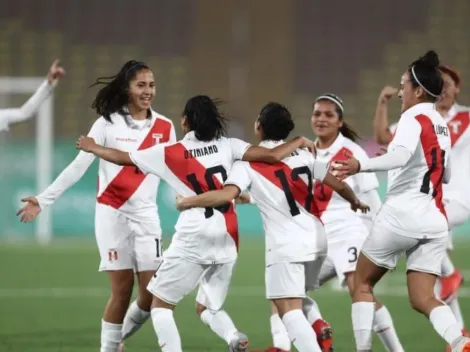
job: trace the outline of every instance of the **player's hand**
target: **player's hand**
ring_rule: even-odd
[[[332,164],[332,171],[333,175],[340,179],[343,179],[349,176],[356,174],[360,171],[360,162],[349,153],[345,153],[346,160],[339,160],[333,163]]]
[[[86,152],[92,152],[94,147],[98,146],[97,145],[95,141],[92,137],[82,136],[80,136],[77,141],[76,144],[76,148],[82,150]]]
[[[56,58],[52,64],[49,70],[47,77],[49,84],[54,84],[58,82],[61,77],[65,76],[65,72],[64,68],[60,65],[60,60]]]
[[[387,103],[392,97],[397,96],[399,91],[398,89],[391,86],[385,86],[382,90],[379,97],[379,102],[383,103]]]
[[[305,137],[301,137],[302,139],[302,143],[301,148],[306,148],[311,152],[312,152],[315,157],[316,157],[316,150],[315,143],[311,140]]]
[[[24,223],[28,223],[33,221],[35,218],[41,211],[38,201],[36,197],[27,197],[20,200],[25,203],[27,203],[16,213],[16,217],[21,215],[20,221]]]
[[[355,213],[358,209],[359,210],[364,214],[370,211],[370,207],[367,205],[363,203],[358,199],[353,203],[351,203],[351,208]]]
[[[186,203],[185,205],[185,200],[186,198],[180,195],[177,195],[176,198],[176,207],[178,211],[183,211],[189,209],[189,207]]]

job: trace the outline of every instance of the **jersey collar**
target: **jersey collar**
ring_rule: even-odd
[[[327,156],[331,154],[334,155],[343,147],[345,138],[342,134],[341,132],[340,132],[335,140],[331,145],[330,147],[323,149],[319,149],[317,146],[317,154],[321,156]],[[318,141],[318,138],[315,144],[317,145]]]
[[[191,131],[187,133],[186,134],[183,139],[183,140],[194,141],[198,141],[198,140],[195,135],[195,132],[193,131]]]
[[[436,105],[433,103],[418,103],[401,114],[409,114],[413,115],[421,112],[424,110],[436,110]]]
[[[285,143],[285,141],[283,140],[273,141],[275,140],[264,140],[259,143],[259,146],[271,149],[276,147],[277,146]]]
[[[139,130],[151,127],[153,122],[156,118],[155,114],[152,109],[148,109],[146,120],[145,124],[140,125],[134,122],[134,120],[130,115],[127,106],[122,109],[127,113],[124,115],[124,119],[126,123],[131,129],[135,129]]]

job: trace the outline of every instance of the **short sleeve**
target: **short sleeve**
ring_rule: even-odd
[[[249,164],[246,162],[240,161],[236,161],[233,166],[229,174],[227,179],[224,184],[227,185],[234,185],[238,187],[241,192],[249,188],[251,184],[251,180],[247,168]]]
[[[251,145],[248,143],[239,139],[235,138],[229,138],[230,146],[232,153],[233,160],[242,160],[244,155],[246,151]]]
[[[389,151],[394,149],[394,147],[400,146],[405,148],[407,150],[412,154],[414,153],[419,142],[420,141],[421,127],[420,123],[411,115],[404,115],[398,123],[396,131],[393,139],[390,144]]]
[[[159,177],[163,176],[165,169],[165,143],[160,145],[156,145],[150,148],[141,150],[134,151],[129,153],[129,155],[134,164],[145,174],[153,174]]]
[[[318,161],[316,159],[313,165],[313,171],[312,169],[313,174],[313,178],[320,181],[323,181],[326,176],[328,172],[330,167],[329,163]]]

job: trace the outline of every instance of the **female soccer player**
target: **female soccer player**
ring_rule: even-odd
[[[448,218],[450,230],[461,225],[467,221],[470,216],[470,162],[470,108],[459,105],[456,100],[460,90],[460,76],[453,68],[441,65],[440,69],[444,82],[443,91],[437,103],[437,108],[447,123],[452,143],[451,156],[453,161],[452,178],[450,183],[444,186],[444,204]],[[450,307],[463,329],[464,323],[457,294],[463,280],[461,272],[455,268],[448,254],[446,254],[442,263],[442,276],[440,280],[440,296]],[[396,128],[396,124],[388,125],[388,101],[398,92],[395,88],[387,86],[383,89],[378,102],[375,119],[375,131],[377,142],[381,144],[387,144],[391,141]],[[450,237],[448,250],[452,250],[452,238]]]
[[[21,122],[30,119],[48,97],[58,82],[65,74],[65,70],[60,66],[60,62],[57,58],[52,64],[47,75],[47,80],[45,80],[31,97],[25,102],[21,108],[14,108],[0,109],[0,131],[8,130],[9,125]]]
[[[282,318],[281,325],[285,325],[289,347],[274,347],[270,351],[290,350],[290,339],[299,351],[330,351],[330,345],[327,349],[318,345],[314,330],[302,311],[302,301],[306,298],[305,289],[315,288],[318,278],[318,274],[326,255],[327,243],[323,227],[318,217],[318,211],[313,201],[313,177],[329,185],[345,198],[352,209],[366,210],[368,207],[360,203],[349,186],[336,180],[328,171],[328,163],[317,163],[311,154],[299,149],[281,162],[272,166],[259,163],[236,162],[230,173],[223,189],[194,197],[180,198],[177,203],[178,209],[183,210],[195,207],[219,206],[233,200],[242,190],[249,189],[254,202],[260,209],[266,234],[266,296],[276,307]],[[255,124],[255,132],[261,140],[260,145],[270,148],[281,145],[294,127],[294,123],[288,110],[280,104],[272,103],[264,107]]]
[[[370,233],[363,245],[354,277],[354,286],[352,315],[357,351],[371,351],[375,303],[372,289],[387,271],[394,268],[402,252],[407,254],[407,278],[408,290],[412,307],[428,317],[437,333],[452,346],[452,351],[470,351],[470,339],[463,336],[458,323],[450,308],[434,296],[435,278],[441,274],[441,263],[446,251],[448,236],[448,221],[442,198],[442,183],[450,180],[449,156],[451,141],[449,130],[443,118],[437,111],[434,104],[442,93],[443,81],[439,68],[439,60],[435,51],[429,51],[424,56],[413,62],[402,76],[399,95],[402,101],[402,112],[394,138],[388,148],[387,154],[364,161],[352,158],[346,161],[336,161],[341,165],[335,168],[342,175],[353,175],[360,172],[390,171],[387,197],[376,217]]]
[[[236,214],[232,202],[216,208],[194,209],[181,214],[175,227],[176,232],[155,277],[151,281],[147,288],[154,295],[151,313],[153,325],[163,352],[178,352],[182,350],[180,336],[172,313],[179,301],[199,284],[199,291],[197,297],[197,311],[202,321],[227,342],[230,351],[246,351],[248,343],[247,337],[236,329],[228,314],[222,309],[229,286],[237,255],[238,241],[238,230]],[[218,111],[217,103],[206,96],[195,96],[188,101],[183,112],[181,125],[186,137],[174,145],[158,145],[148,149],[129,153],[101,146],[89,137],[80,137],[77,143],[77,147],[112,163],[135,167],[146,174],[150,173],[162,178],[179,194],[189,196],[221,188],[235,160],[262,161],[276,163],[300,147],[313,146],[313,142],[299,138],[273,149],[252,146],[238,139],[224,137],[226,131],[224,116]]]
[[[152,175],[147,176],[141,173],[138,168],[129,166],[121,167],[100,159],[98,177],[98,191],[95,216],[95,234],[101,258],[99,271],[106,272],[110,281],[111,293],[102,318],[101,352],[116,352],[121,341],[140,327],[149,316],[152,296],[145,288],[159,265],[162,253],[161,240],[161,231],[156,202],[157,192],[160,179]],[[155,94],[155,80],[152,72],[146,64],[138,61],[128,61],[115,76],[97,80],[96,84],[103,86],[97,94],[92,106],[100,116],[94,124],[89,133],[99,144],[128,151],[148,148],[156,144],[176,141],[174,126],[170,120],[151,109],[151,103]],[[57,178],[47,189],[37,196],[24,199],[27,204],[18,212],[23,222],[30,222],[44,209],[54,203],[62,193],[78,182],[95,159],[94,155],[80,152],[76,158]],[[139,284],[138,299],[129,306],[134,282],[134,270]]]

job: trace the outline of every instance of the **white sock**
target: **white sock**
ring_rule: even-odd
[[[101,345],[100,352],[117,352],[121,341],[122,328],[122,324],[116,324],[107,322],[102,319],[101,326]]]
[[[320,319],[323,319],[320,311],[318,306],[314,300],[308,296],[306,296],[302,301],[302,306],[303,312],[306,317],[308,321],[311,325],[316,321]]]
[[[138,306],[136,301],[132,302],[127,311],[124,319],[122,331],[122,339],[123,341],[132,335],[141,328],[141,327],[147,320],[150,316],[150,312],[144,311]]]
[[[443,259],[441,265],[441,273],[443,277],[450,276],[455,270],[455,268],[448,254],[446,254]]]
[[[303,314],[302,310],[296,309],[288,312],[283,316],[282,320],[285,326],[288,333],[290,339],[299,352],[322,352],[317,342],[317,338],[312,328]]]
[[[156,333],[159,345],[162,352],[182,352],[181,340],[173,315],[173,311],[169,309],[163,308],[153,308],[151,311],[151,315],[154,329]]]
[[[229,316],[224,310],[220,310],[215,312],[210,311],[207,309],[201,313],[200,317],[203,323],[209,326],[218,336],[224,340],[229,344],[234,336],[238,331],[235,326],[233,322]]]
[[[273,314],[270,319],[271,331],[273,339],[273,347],[287,351],[290,351],[291,347],[291,343],[286,328],[278,314]]]
[[[452,344],[453,341],[462,336],[461,330],[459,324],[456,319],[450,308],[446,305],[442,305],[437,307],[432,310],[429,316],[429,319],[437,333],[449,344]]]
[[[458,323],[461,330],[464,328],[464,322],[463,317],[458,299],[458,297],[453,297],[448,304],[449,308],[451,309]]]
[[[352,304],[352,322],[356,344],[356,349],[359,351],[372,351],[372,333],[373,327],[375,306],[375,302],[357,302]]]
[[[383,344],[387,351],[392,352],[404,352],[403,347],[400,342],[395,329],[392,318],[388,310],[384,305],[381,308],[375,311],[374,321],[373,325],[373,329],[378,335]]]

